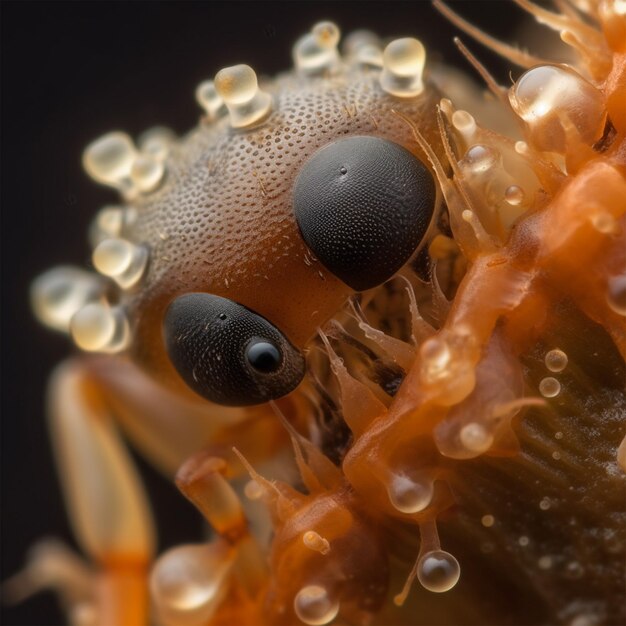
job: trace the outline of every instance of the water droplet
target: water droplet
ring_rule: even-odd
[[[560,460],[561,458],[561,453],[557,451],[554,451],[551,455],[554,460]]]
[[[124,239],[118,238],[109,238],[99,243],[95,249],[92,257],[94,265],[100,273],[115,280],[121,287],[128,288],[136,284],[143,274],[148,260],[148,251],[142,246],[138,246]]]
[[[387,489],[390,501],[395,508],[399,511],[407,514],[411,514],[419,512],[425,509],[430,503],[433,493],[433,484],[431,480],[422,479],[410,477],[402,473],[397,474],[392,474]]]
[[[451,359],[451,353],[447,343],[443,340],[436,337],[432,337],[423,342],[420,348],[420,354],[423,374],[426,382],[433,382],[447,375]]]
[[[498,156],[497,152],[493,149],[487,146],[477,144],[470,147],[466,152],[462,161],[469,166],[472,172],[477,173],[483,173],[488,171],[496,164]]]
[[[481,453],[484,452],[490,448],[493,442],[493,436],[482,424],[475,422],[470,422],[464,426],[460,431],[459,436],[461,444],[468,450]]]
[[[609,278],[608,285],[607,302],[612,310],[619,315],[626,316],[626,275],[619,275]]]
[[[547,398],[551,398],[555,397],[559,394],[561,390],[561,386],[559,382],[556,378],[552,377],[547,377],[542,379],[539,385],[539,390],[542,395]]]
[[[545,364],[548,370],[552,372],[559,372],[565,369],[568,363],[568,358],[566,353],[559,349],[553,349],[548,352],[545,356]]]
[[[590,218],[593,226],[597,231],[603,234],[615,234],[618,230],[618,226],[616,221],[611,214],[604,210],[600,210],[592,214]]]
[[[130,137],[124,132],[111,132],[91,143],[85,150],[83,156],[83,165],[88,175],[99,182],[117,187],[123,180],[129,176],[132,165],[137,155],[137,152]]]
[[[525,195],[523,189],[517,185],[510,185],[505,191],[504,197],[507,203],[513,206],[519,206],[525,200]]]
[[[445,592],[453,588],[460,578],[460,566],[456,558],[448,552],[441,550],[437,550],[426,553],[420,560],[417,569],[417,576],[423,587],[432,592],[440,593]]]
[[[233,128],[247,128],[261,121],[271,112],[272,100],[270,95],[259,88],[256,74],[252,68],[247,65],[241,64],[223,69],[216,74],[214,82],[216,90],[228,109],[230,116],[230,123]]]
[[[401,38],[390,42],[386,47],[383,53],[383,69],[380,79],[380,83],[383,90],[392,95],[399,97],[414,97],[422,93],[424,89],[422,78],[426,57],[425,49],[422,43],[414,38]]]
[[[201,82],[196,89],[195,96],[198,103],[205,111],[209,121],[216,119],[222,111],[225,111],[224,102],[218,93],[213,80],[209,80]]]
[[[559,440],[563,439],[563,433],[561,431],[557,431],[554,436],[555,436],[555,438]]]
[[[525,547],[529,545],[530,541],[528,537],[526,536],[521,536],[518,538],[518,542],[520,546]]]
[[[252,479],[247,482],[244,488],[244,493],[248,499],[253,500],[259,500],[264,495],[265,491],[263,488],[256,480]]]
[[[539,508],[544,511],[550,509],[551,505],[551,502],[549,498],[545,497],[540,501],[539,506]]]
[[[543,570],[551,569],[552,565],[552,559],[550,556],[544,555],[538,559],[538,567]]]
[[[481,518],[481,522],[483,526],[488,528],[493,526],[495,522],[495,519],[493,515],[487,514],[489,515],[485,515]]]
[[[469,139],[474,133],[476,129],[476,123],[474,117],[466,111],[462,110],[453,112],[451,120],[453,125],[464,137]]]
[[[328,541],[323,537],[314,531],[310,530],[311,531],[306,531],[303,535],[303,542],[306,547],[310,549],[325,555],[330,552],[330,545]]]
[[[148,155],[140,155],[134,162],[131,169],[130,176],[133,183],[141,192],[146,193],[154,190],[161,182],[165,173],[165,167],[162,161],[156,159]]]
[[[112,307],[105,303],[95,302],[86,305],[77,311],[70,320],[70,331],[73,339],[77,346],[86,351],[113,352],[120,351],[126,347],[130,338],[128,322],[122,310],[118,307]]]
[[[91,300],[95,299],[103,291],[103,281],[96,275],[78,268],[67,266],[61,266],[52,269],[37,277],[31,288],[31,301],[33,309],[38,319],[44,324],[56,330],[64,332],[69,331],[70,320],[74,314]]]
[[[339,603],[331,599],[324,587],[317,585],[310,585],[301,589],[296,596],[294,600],[294,609],[297,616],[302,622],[310,626],[319,626],[327,624],[333,620],[337,615],[339,610]]]

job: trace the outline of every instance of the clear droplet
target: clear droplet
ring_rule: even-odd
[[[399,97],[414,97],[422,93],[424,89],[422,77],[426,58],[425,48],[421,42],[414,38],[401,38],[393,41],[387,45],[383,53],[383,71],[380,78],[380,83],[383,90],[392,95]]]
[[[224,103],[215,86],[214,81],[210,80],[201,82],[196,89],[195,96],[198,103],[205,111],[209,120],[213,120],[218,117],[222,110],[225,110]]]
[[[423,587],[432,592],[440,593],[445,592],[453,588],[460,578],[460,566],[456,558],[451,554],[442,550],[435,550],[425,554],[419,561],[417,569],[417,576]]]
[[[484,452],[490,448],[493,443],[493,435],[482,424],[475,422],[470,422],[461,428],[459,435],[460,443],[468,450],[480,453]]]
[[[481,518],[481,522],[483,526],[488,528],[493,526],[495,522],[495,519],[493,515],[487,514],[489,515],[485,515]]]
[[[125,178],[129,177],[131,168],[136,157],[137,152],[131,139],[125,132],[111,132],[96,140],[87,147],[83,154],[83,165],[87,173],[96,181],[118,187]]]
[[[145,247],[136,245],[124,239],[118,238],[104,239],[95,249],[92,257],[95,268],[102,274],[113,279],[123,288],[128,288],[136,284],[143,274],[147,265],[148,254]]]
[[[413,478],[403,473],[391,474],[387,488],[389,498],[391,503],[398,511],[408,514],[413,514],[422,511],[430,504],[433,494],[433,484],[431,480]]]
[[[70,330],[73,340],[79,348],[91,352],[117,352],[127,347],[130,336],[128,322],[122,310],[118,307],[112,307],[106,303],[94,302],[86,305],[77,311],[70,320]]]
[[[36,316],[42,323],[51,328],[68,333],[72,316],[81,308],[90,301],[98,297],[103,289],[103,281],[94,274],[81,269],[68,266],[60,266],[47,271],[35,280],[31,288],[31,303]]]
[[[433,382],[447,375],[450,367],[451,353],[448,344],[442,339],[436,337],[432,337],[421,343],[420,352],[422,371],[426,382]]]
[[[476,123],[474,117],[466,111],[462,110],[453,112],[451,120],[453,125],[467,140],[472,137],[476,129]]]
[[[244,493],[248,499],[253,500],[258,500],[262,498],[265,492],[263,488],[256,480],[252,479],[247,482],[244,488]]]
[[[548,510],[551,506],[551,502],[549,498],[545,497],[540,501],[539,506],[539,508],[544,511]]]
[[[561,431],[557,431],[554,436],[555,436],[556,439],[561,440],[563,437],[563,433]]]
[[[310,626],[321,626],[329,623],[337,616],[339,609],[339,604],[337,600],[332,600],[324,587],[317,585],[310,585],[301,589],[296,596],[294,600],[294,609],[297,616],[302,622]]]
[[[133,183],[142,193],[147,193],[156,189],[163,179],[165,172],[165,166],[163,162],[148,155],[141,155],[136,158],[131,169],[130,176]]]
[[[498,157],[496,151],[490,147],[479,144],[475,144],[467,150],[463,158],[463,163],[468,165],[473,173],[482,173],[486,172],[496,165]]]
[[[141,152],[155,160],[162,161],[166,159],[172,145],[176,139],[175,133],[169,128],[161,126],[157,126],[149,129],[140,135],[137,143]]]
[[[543,570],[547,570],[551,568],[552,566],[552,559],[550,556],[544,555],[538,559],[538,567]]]
[[[521,205],[525,198],[525,195],[523,190],[520,186],[516,185],[510,185],[505,191],[505,201],[512,206],[517,206]]]
[[[561,385],[557,379],[553,377],[547,377],[542,379],[539,385],[539,390],[542,395],[547,398],[551,398],[555,397],[560,393],[561,389]]]
[[[544,359],[547,369],[553,372],[559,372],[563,371],[566,367],[568,363],[568,358],[566,353],[559,349],[553,349],[546,354]]]
[[[593,213],[590,218],[593,226],[597,231],[603,234],[614,234],[619,231],[617,222],[609,212],[602,210]]]
[[[271,96],[259,89],[257,77],[253,69],[247,65],[241,64],[220,70],[215,77],[214,82],[216,90],[228,108],[231,126],[235,128],[249,127],[266,117],[271,110]]]
[[[526,536],[521,536],[518,538],[518,542],[520,546],[525,547],[529,545],[530,541],[528,537]]]
[[[152,597],[166,621],[171,620],[184,625],[207,623],[227,589],[224,582],[232,564],[232,552],[220,542],[206,545],[189,545],[179,546],[164,553],[157,561],[151,574],[150,585]]]
[[[330,552],[330,545],[327,539],[326,539],[314,531],[310,530],[311,531],[306,531],[303,535],[303,542],[306,547],[310,549],[325,555]]]
[[[607,302],[612,310],[619,315],[626,316],[626,275],[619,275],[609,278],[608,285]]]

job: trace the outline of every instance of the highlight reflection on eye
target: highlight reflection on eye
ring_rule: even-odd
[[[166,347],[172,363],[185,382],[200,395],[218,404],[236,406],[257,404],[286,395],[298,385],[304,374],[304,358],[282,333],[265,319],[245,307],[225,298],[205,293],[194,293],[180,296],[170,304],[165,316],[163,328]]]
[[[427,167],[409,151],[394,142],[371,136],[354,136],[335,141],[317,151],[302,167],[294,187],[293,198],[294,212],[304,240],[312,251],[325,266],[348,285],[360,291],[379,285],[391,277],[409,260],[426,233],[433,214],[436,196],[434,181]]]

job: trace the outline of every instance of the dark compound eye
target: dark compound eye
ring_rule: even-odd
[[[286,395],[298,385],[304,375],[305,363],[301,354],[270,322],[245,307],[225,298],[203,293],[182,295],[171,303],[166,313],[163,327],[166,347],[172,363],[188,385],[201,396],[222,405],[239,406],[257,404]]]
[[[306,244],[327,268],[352,288],[361,291],[379,285],[394,275],[409,259],[424,237],[431,221],[436,197],[435,183],[427,167],[406,149],[390,141],[375,137],[355,136],[336,141],[317,151],[302,167],[294,186],[293,204],[296,219]]]

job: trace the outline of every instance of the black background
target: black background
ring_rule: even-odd
[[[38,273],[59,263],[89,264],[90,251],[86,235],[88,223],[99,207],[115,200],[115,194],[90,182],[79,165],[84,145],[108,130],[122,128],[134,136],[156,124],[166,124],[181,134],[197,123],[200,112],[193,98],[195,85],[225,66],[246,61],[260,73],[272,74],[290,67],[292,43],[318,20],[331,18],[345,33],[356,28],[369,28],[384,36],[419,36],[432,56],[435,52],[452,64],[467,67],[450,40],[456,32],[427,2],[257,2],[160,2],[2,2],[2,18],[2,509],[2,580],[21,567],[27,548],[41,537],[54,535],[73,545],[50,453],[43,411],[45,383],[51,368],[71,350],[68,340],[37,325],[28,304],[28,286]],[[160,529],[160,548],[200,538],[200,517],[167,482],[141,463]],[[450,3],[475,24],[508,39],[523,16],[512,4],[500,1]],[[3,624],[61,624],[63,620],[53,596],[46,592],[17,607],[2,607]],[[476,44],[471,46],[505,84],[508,80],[506,66]]]

